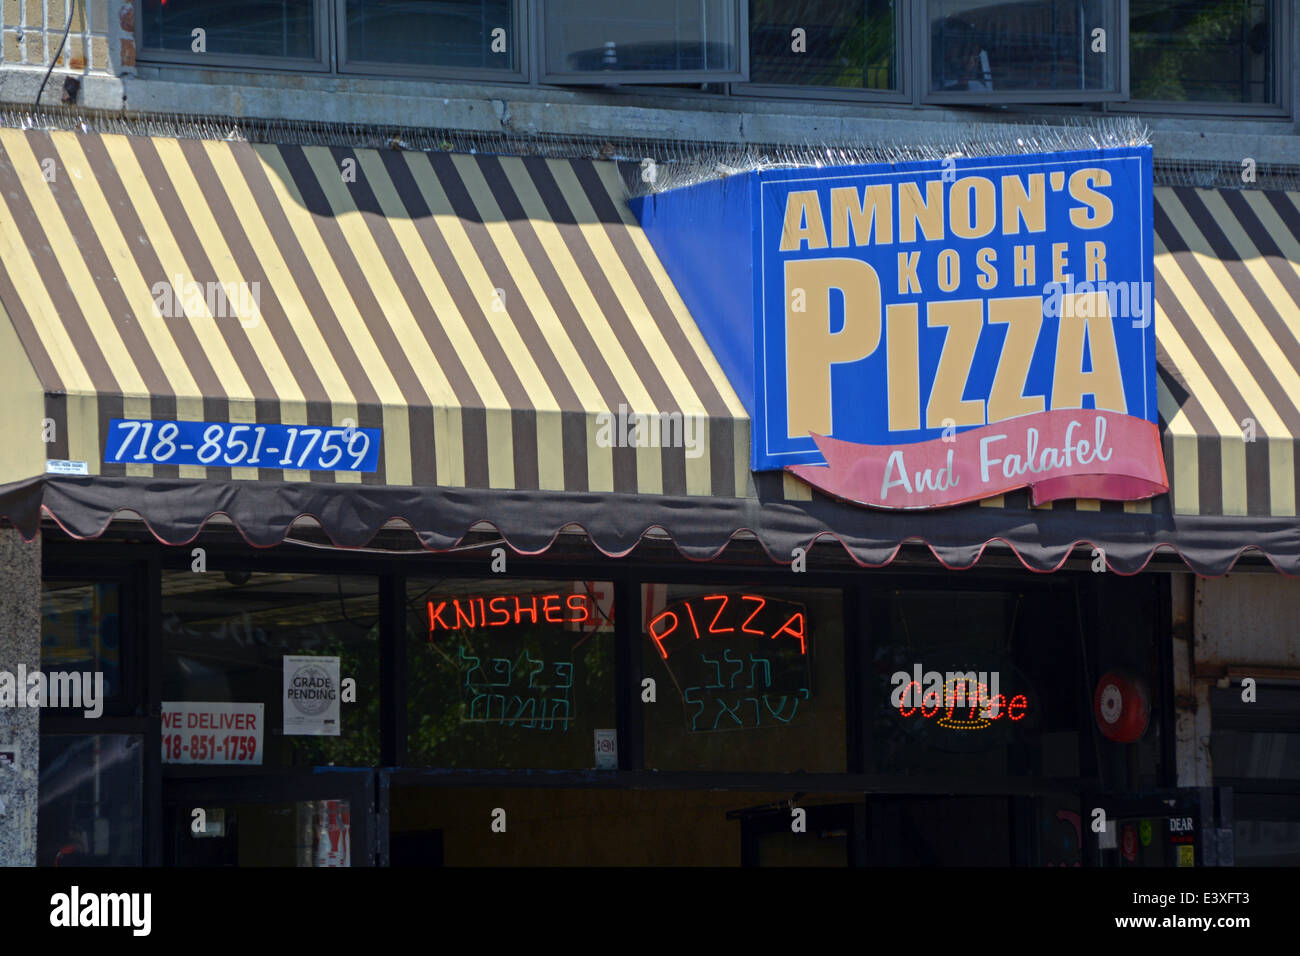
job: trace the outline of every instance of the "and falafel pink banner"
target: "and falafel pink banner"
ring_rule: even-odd
[[[922,509],[955,505],[1029,487],[1034,505],[1065,498],[1132,500],[1151,498],[1169,490],[1157,425],[1131,415],[1101,410],[1059,409],[1017,417],[924,442],[892,446],[860,444],[817,435],[812,436],[828,465],[787,465],[787,470],[828,495],[867,506],[890,509]]]

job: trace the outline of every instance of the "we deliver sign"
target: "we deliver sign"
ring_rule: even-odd
[[[163,762],[169,764],[242,765],[262,765],[263,755],[264,703],[190,702],[162,702],[162,728]]]

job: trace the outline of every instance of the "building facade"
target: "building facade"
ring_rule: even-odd
[[[1300,15],[1284,0],[1074,0],[635,4],[551,0],[206,2],[6,0],[0,8],[0,290],[6,460],[0,472],[0,860],[9,865],[751,864],[1215,866],[1300,863],[1300,567],[1295,439],[1300,433]],[[1147,149],[1151,424],[1164,478],[1155,494],[1035,497],[1022,487],[922,511],[868,509],[760,462],[754,344],[726,318],[756,309],[731,282],[758,269],[739,189],[846,166],[918,170],[942,184],[990,157],[1105,156]],[[45,701],[22,693],[43,672]]]

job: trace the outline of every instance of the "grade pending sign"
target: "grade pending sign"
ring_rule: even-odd
[[[340,658],[336,656],[302,656],[284,655],[283,660],[283,731],[284,735],[319,736],[340,736]]]
[[[765,173],[757,181],[755,469],[782,467],[836,497],[882,508],[931,508],[978,499],[1029,486],[1036,503],[1062,498],[1140,499],[1168,491],[1156,420],[1152,226],[1151,149],[1138,148]]]

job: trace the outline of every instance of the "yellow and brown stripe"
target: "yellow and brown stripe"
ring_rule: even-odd
[[[27,477],[42,458],[84,460],[91,474],[725,496],[745,495],[748,487],[748,417],[626,205],[616,167],[604,162],[292,146],[0,129],[0,297],[19,356],[24,353],[55,440],[5,469],[0,482]],[[108,422],[115,417],[324,425],[382,427],[380,470],[372,474],[102,463]],[[628,412],[690,416],[703,426],[697,455],[682,447],[607,447],[598,415]],[[158,289],[231,282],[257,289],[258,322],[246,325],[186,300],[187,314],[158,315]]]
[[[1172,495],[1164,507],[1178,514],[1295,516],[1297,500],[1296,440],[1300,437],[1300,193],[1278,191],[1176,188],[1156,189],[1155,218],[1155,289],[1159,408]]]

